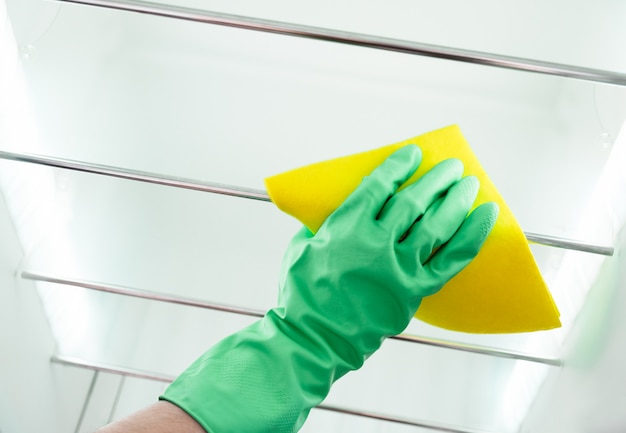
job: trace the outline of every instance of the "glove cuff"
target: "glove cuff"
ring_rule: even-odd
[[[272,310],[261,320],[219,342],[200,357],[171,384],[160,398],[176,405],[189,414],[209,433],[245,432],[258,433],[265,432],[282,433],[295,432],[302,426],[311,408],[319,404],[327,395],[333,382],[350,369],[330,350],[320,347],[279,317],[276,311]]]

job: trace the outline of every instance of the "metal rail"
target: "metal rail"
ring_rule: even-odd
[[[409,419],[376,412],[357,410],[333,405],[321,404],[314,409],[318,409],[383,421],[423,428],[446,433],[489,433],[483,430],[478,430],[458,427],[422,420]],[[65,356],[56,354],[51,357],[51,362],[62,365],[87,369],[102,372],[120,375],[124,377],[132,377],[167,383],[174,381],[175,377],[161,373],[147,371],[103,363],[86,360],[81,358]]]
[[[524,234],[529,242],[540,244],[545,246],[549,246],[592,253],[609,256],[613,256],[614,252],[614,248],[610,247],[595,245],[591,245],[578,241],[545,235],[526,232]]]
[[[168,186],[195,190],[244,198],[262,201],[271,202],[267,192],[263,190],[202,181],[186,178],[123,168],[86,162],[24,153],[0,151],[0,159],[17,161],[107,176]],[[614,248],[610,247],[590,244],[574,240],[532,233],[525,233],[526,238],[532,242],[543,245],[562,248],[609,256],[614,255]]]
[[[55,0],[64,3],[70,3],[138,13],[257,31],[326,41],[376,49],[463,62],[569,78],[626,86],[626,74],[617,72],[497,54],[415,42],[404,40],[291,23],[197,9],[151,2],[124,0]]]
[[[266,312],[259,310],[210,302],[202,300],[130,288],[121,286],[68,278],[59,277],[35,272],[23,271],[21,277],[30,280],[76,287],[150,300],[202,308],[255,317],[263,317]],[[470,344],[405,334],[401,334],[390,338],[400,341],[437,347],[442,348],[491,356],[539,363],[554,366],[562,366],[562,360],[535,356],[518,352]]]
[[[249,308],[209,302],[203,300],[160,293],[121,286],[77,279],[59,277],[33,272],[23,271],[20,277],[30,280],[84,288],[97,291],[126,296],[143,299],[151,300],[180,305],[196,307],[260,318],[266,315],[264,311]]]
[[[123,168],[80,161],[23,153],[0,151],[0,159],[3,159],[36,164],[88,173],[101,175],[168,186],[239,197],[264,201],[270,201],[266,192],[262,190],[202,181],[192,179]]]

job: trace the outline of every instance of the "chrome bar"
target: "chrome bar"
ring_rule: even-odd
[[[99,370],[95,370],[86,396],[75,429],[75,433],[79,433],[82,427],[84,421],[85,415],[91,400],[99,374]]]
[[[485,431],[466,428],[460,428],[439,423],[435,423],[388,415],[377,412],[350,409],[348,408],[325,404],[323,405],[317,406],[317,409],[341,413],[343,414],[364,417],[377,420],[391,422],[438,431],[448,433],[488,433]]]
[[[0,159],[3,159],[36,164],[65,169],[120,178],[130,180],[175,187],[232,196],[265,201],[271,201],[264,190],[240,187],[173,176],[98,164],[24,153],[19,153],[4,151],[0,151]]]
[[[371,48],[476,64],[577,79],[618,85],[622,86],[626,85],[626,74],[617,72],[497,54],[442,46],[384,37],[277,21],[164,4],[129,0],[55,0],[61,2],[100,7],[157,16],[205,23],[257,31],[326,41]]]
[[[264,317],[263,311],[243,307],[214,303],[196,299],[176,296],[114,285],[98,283],[89,281],[72,279],[61,278],[25,271],[21,273],[22,278],[31,280],[72,286],[109,293],[126,296],[181,305],[190,306],[255,317]]]
[[[212,303],[205,301],[135,289],[119,286],[74,279],[56,277],[28,271],[22,271],[21,277],[29,280],[71,286],[144,299],[190,306],[256,317],[262,317],[264,313],[258,310]],[[390,338],[395,340],[479,354],[497,357],[540,363],[553,366],[558,366],[562,364],[561,360],[535,356],[521,353],[483,346],[417,336],[406,334],[401,334]]]
[[[614,255],[614,248],[596,245],[589,245],[581,242],[563,238],[537,234],[533,233],[525,232],[525,236],[529,242],[549,246],[560,248],[580,251],[609,256]]]
[[[172,382],[176,378],[169,375],[103,363],[90,361],[79,358],[60,355],[56,354],[51,357],[51,362],[57,364],[81,368],[120,375],[124,377],[132,377],[168,383]],[[419,420],[415,420],[378,413],[322,404],[315,408],[350,415],[424,428],[447,433],[488,433],[484,431],[472,429],[460,428],[447,425]]]
[[[517,351],[506,350],[490,347],[464,343],[411,335],[409,334],[401,334],[391,338],[398,340],[437,347],[491,356],[525,361],[532,362],[559,367],[564,364],[561,359],[543,357],[525,354]]]
[[[63,356],[58,354],[51,356],[51,362],[68,366],[84,368],[97,371],[131,377],[167,383],[174,381],[175,377],[170,375],[125,367],[116,366],[109,364],[90,361],[75,357]]]
[[[126,376],[121,376],[119,385],[115,395],[113,403],[111,407],[107,421],[107,425],[108,424],[114,421],[115,417],[115,413],[116,413],[118,408],[120,399],[125,383]]]
[[[262,201],[271,202],[270,198],[264,190],[200,181],[157,173],[134,170],[99,164],[31,154],[0,151],[0,159],[37,164],[47,166],[125,179],[168,186],[189,189]],[[593,245],[573,240],[563,239],[551,236],[531,233],[525,233],[526,237],[533,242],[538,244],[610,256],[614,255],[614,248],[605,246]]]

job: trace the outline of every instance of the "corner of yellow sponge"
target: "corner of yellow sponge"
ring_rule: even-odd
[[[474,175],[479,178],[481,186],[474,207],[489,201],[496,201],[500,207],[500,214],[492,231],[479,254],[466,268],[451,280],[437,293],[424,299],[415,316],[420,320],[445,329],[471,333],[516,333],[552,329],[560,326],[558,310],[538,269],[524,235],[513,214],[482,167],[457,126],[449,126],[405,141],[369,151],[306,166],[267,178],[265,182],[271,200],[280,209],[298,219],[315,233],[323,222],[356,188],[361,180],[398,148],[410,144],[417,144],[422,149],[422,162],[417,172],[406,184],[413,182],[439,162],[454,157],[464,162],[464,176]]]

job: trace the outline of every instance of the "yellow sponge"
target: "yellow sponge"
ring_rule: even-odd
[[[449,282],[437,293],[423,300],[416,317],[433,325],[452,330],[474,333],[513,333],[552,329],[560,326],[559,313],[537,267],[525,237],[513,214],[483,169],[457,126],[451,126],[405,141],[370,151],[307,166],[270,177],[265,180],[268,194],[277,207],[298,219],[312,231],[316,231],[327,217],[342,203],[367,175],[397,149],[408,144],[416,144],[422,149],[423,157],[419,169],[407,183],[412,183],[440,161],[453,157],[464,161],[464,175],[477,175],[481,184],[475,206],[490,201],[496,201],[500,207],[500,214],[491,234],[477,257],[460,273]]]

